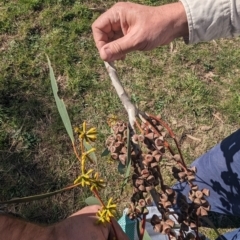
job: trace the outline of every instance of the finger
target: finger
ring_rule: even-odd
[[[92,28],[94,40],[99,51],[105,44],[106,44],[110,42],[116,32],[121,32],[121,27],[119,15],[113,10],[115,9],[109,9],[108,11],[103,14],[92,24]]]

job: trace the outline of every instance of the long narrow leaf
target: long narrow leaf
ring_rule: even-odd
[[[67,132],[73,144],[74,140],[74,139],[72,127],[68,113],[66,109],[66,107],[62,99],[59,98],[58,93],[58,88],[56,80],[54,74],[51,64],[50,60],[49,59],[47,55],[48,67],[49,65],[51,83],[52,88],[54,96],[58,110],[64,125]]]
[[[19,198],[14,198],[10,200],[6,201],[0,202],[0,204],[7,204],[18,203],[31,202],[31,201],[43,199],[49,197],[63,192],[66,191],[70,190],[80,185],[79,183],[77,184],[75,184],[64,188],[53,192],[43,194],[35,195],[27,197]]]

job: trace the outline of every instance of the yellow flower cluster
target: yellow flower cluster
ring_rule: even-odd
[[[117,208],[116,204],[113,204],[112,202],[112,198],[110,198],[107,204],[107,205],[102,207],[101,210],[98,211],[97,215],[98,219],[98,223],[105,223],[110,222],[111,218],[116,214],[116,206]]]

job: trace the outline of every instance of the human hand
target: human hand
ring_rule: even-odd
[[[106,224],[106,226],[102,225],[96,225],[97,218],[96,217],[96,213],[101,206],[97,206],[92,206],[86,207],[75,213],[66,219],[61,222],[56,224],[53,231],[56,235],[54,239],[75,240],[83,240],[81,239],[88,240],[127,240],[129,239],[118,224],[113,218],[112,224]],[[116,231],[117,236],[114,235]]]
[[[99,17],[92,25],[93,35],[95,42],[100,54],[100,57],[105,61],[112,61],[122,59],[124,58],[126,54],[134,50],[138,50],[143,51],[150,50],[158,46],[167,44],[176,38],[182,36],[188,36],[188,25],[185,10],[181,2],[174,3],[156,7],[146,6],[128,2],[119,2]]]

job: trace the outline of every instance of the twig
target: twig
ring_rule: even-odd
[[[113,64],[113,63],[104,62],[110,78],[114,87],[128,114],[129,122],[134,131],[134,125],[136,121],[136,117],[138,113],[138,110],[135,105],[131,102],[129,97],[123,87],[119,79],[115,68]]]

